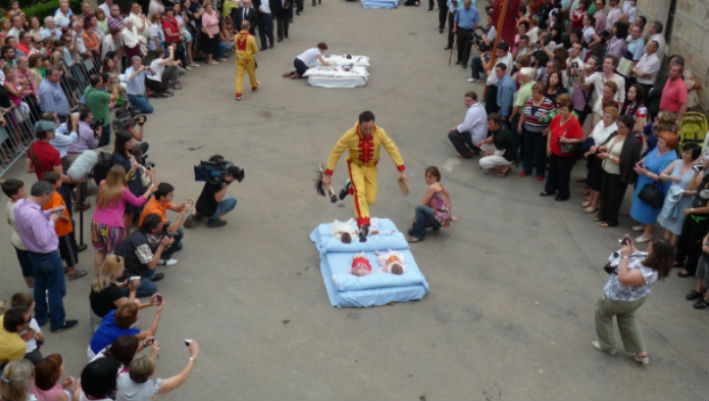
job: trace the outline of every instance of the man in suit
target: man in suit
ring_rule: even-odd
[[[273,16],[276,20],[277,41],[279,42],[288,38],[288,32],[290,16],[292,10],[293,0],[269,0]]]
[[[243,21],[248,21],[250,24],[250,34],[255,36],[255,30],[258,23],[258,12],[256,8],[252,6],[251,0],[242,0],[242,7],[233,10],[232,15],[235,28],[236,27],[241,27]]]

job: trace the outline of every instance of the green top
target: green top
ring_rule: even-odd
[[[90,86],[85,89],[84,95],[85,101],[91,112],[94,120],[103,119],[104,125],[108,125],[110,122],[110,116],[109,103],[111,98],[110,94]]]
[[[526,102],[528,98],[532,96],[532,86],[536,83],[532,80],[529,82],[521,86],[514,95],[514,100],[513,105],[520,108],[524,107]]]

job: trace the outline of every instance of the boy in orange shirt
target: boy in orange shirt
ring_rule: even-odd
[[[192,199],[188,199],[182,204],[175,204],[171,201],[174,199],[174,188],[171,184],[162,182],[159,185],[152,198],[148,200],[144,207],[139,220],[139,226],[141,226],[145,217],[150,214],[156,214],[161,216],[164,227],[162,235],[166,235],[174,239],[173,244],[163,252],[159,264],[169,266],[176,264],[178,261],[171,257],[173,253],[182,249],[182,239],[184,234],[181,226],[186,215],[188,215],[193,205]],[[179,213],[177,218],[174,222],[169,222],[166,217],[166,210],[170,210]]]
[[[69,280],[75,280],[86,275],[88,271],[74,268],[78,262],[77,247],[75,240],[71,234],[73,230],[72,221],[65,203],[60,194],[56,191],[62,184],[60,175],[56,172],[52,171],[47,171],[42,176],[42,180],[51,183],[55,189],[49,201],[43,206],[43,210],[47,210],[61,206],[63,206],[62,214],[59,219],[55,222],[54,228],[59,240],[59,248],[61,256],[66,264],[65,273],[67,273]]]

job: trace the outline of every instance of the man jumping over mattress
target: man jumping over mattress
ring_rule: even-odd
[[[333,172],[343,152],[348,148],[349,152],[347,163],[351,186],[348,193],[354,196],[354,210],[359,230],[360,241],[364,242],[369,231],[370,219],[369,206],[375,203],[377,196],[377,165],[380,158],[380,145],[384,147],[401,174],[400,181],[405,183],[407,179],[404,162],[397,147],[382,128],[375,125],[375,115],[370,111],[365,111],[359,114],[359,120],[354,127],[343,134],[330,153],[322,180],[322,184],[326,187],[330,185]]]

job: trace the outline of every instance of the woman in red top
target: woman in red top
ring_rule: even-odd
[[[540,193],[540,196],[548,196],[553,194],[558,191],[555,201],[564,201],[569,199],[569,184],[570,172],[575,161],[573,153],[567,154],[561,152],[561,143],[580,143],[584,136],[582,127],[575,115],[572,114],[572,107],[570,98],[568,94],[563,94],[557,97],[557,107],[559,114],[553,118],[549,126],[549,132],[547,136],[547,142],[546,151],[547,155],[550,159],[548,176],[544,192]]]

